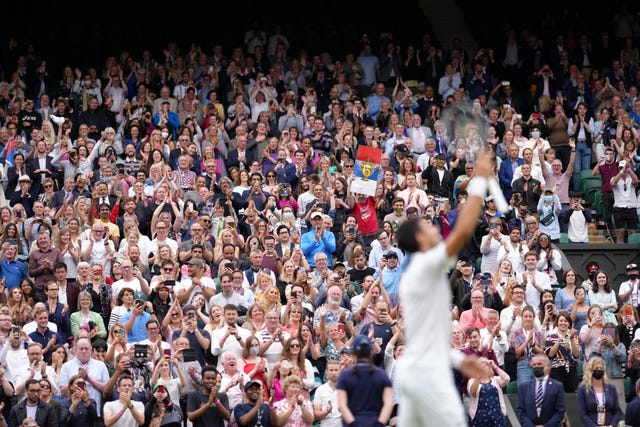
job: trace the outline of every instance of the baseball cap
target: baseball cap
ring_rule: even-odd
[[[198,258],[191,258],[188,262],[188,264],[192,265],[196,265],[200,267],[204,267],[204,264],[202,260]]]
[[[365,357],[371,354],[372,347],[370,339],[365,335],[356,335],[353,339],[351,346],[353,353],[360,357],[364,356]]]
[[[387,258],[390,257],[396,257],[394,258],[398,259],[398,255],[395,251],[391,250],[386,254]]]
[[[319,217],[319,218],[323,218],[323,213],[319,211],[315,211],[311,214],[310,218],[313,219]]]
[[[244,386],[244,391],[246,391],[250,388],[255,386],[260,387],[261,385],[262,384],[258,381],[254,380],[249,380]]]
[[[485,197],[485,202],[488,202],[494,200],[494,196],[492,195],[487,195],[489,196]]]
[[[462,257],[458,260],[460,261],[462,266],[472,266],[473,264],[469,258],[467,257]]]
[[[404,144],[399,144],[397,148],[397,151],[403,153],[408,153],[409,151],[408,147]]]
[[[586,266],[586,270],[590,272],[595,271],[599,271],[599,264],[595,261],[590,261]]]
[[[638,265],[635,263],[631,263],[626,265],[626,269],[627,271],[632,270],[638,270]]]

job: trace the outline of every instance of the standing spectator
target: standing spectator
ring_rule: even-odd
[[[315,253],[322,253],[326,254],[329,268],[332,264],[332,257],[336,247],[335,235],[330,230],[326,230],[324,225],[322,212],[318,211],[314,211],[311,216],[312,229],[305,233],[301,237],[301,248],[311,267],[315,267]]]
[[[78,374],[84,379],[89,396],[96,402],[97,413],[98,417],[102,417],[102,407],[103,397],[102,393],[106,384],[109,379],[109,374],[106,366],[103,362],[91,357],[92,346],[90,339],[82,337],[75,340],[75,357],[63,364],[58,379],[58,385],[63,395],[69,395],[70,391],[70,378]]]
[[[596,425],[605,425],[616,426],[622,417],[622,413],[615,387],[610,383],[605,371],[605,363],[603,359],[597,356],[589,359],[584,369],[583,378],[582,382],[578,388],[577,396],[578,406],[578,413],[583,426]]]
[[[40,384],[39,380],[33,379],[29,379],[26,383],[27,398],[11,408],[7,425],[10,427],[24,426],[55,427],[59,425],[58,420],[53,406],[45,402],[39,398],[40,388]]]
[[[314,419],[320,421],[320,427],[338,427],[342,426],[342,418],[338,408],[337,381],[341,372],[340,362],[336,360],[327,361],[326,370],[328,381],[319,386],[315,391],[313,399],[314,407]]]
[[[569,243],[589,243],[589,236],[587,224],[591,223],[592,219],[591,210],[584,207],[581,201],[583,196],[583,192],[570,192],[570,196],[569,205],[563,207],[558,216],[560,224],[560,231],[568,234]]]
[[[260,381],[250,380],[244,386],[245,402],[240,403],[233,408],[233,415],[239,427],[245,427],[262,425],[264,427],[271,427],[271,412],[268,403],[264,401],[264,395]]]
[[[580,170],[589,169],[591,165],[592,149],[592,137],[594,130],[594,122],[592,117],[590,117],[588,105],[584,102],[580,102],[577,106],[573,117],[569,118],[567,131],[569,136],[574,138],[576,142],[575,154],[576,158],[573,173],[573,187],[574,191],[580,190]],[[571,148],[572,152],[575,149]]]
[[[605,147],[604,155],[599,158],[592,170],[592,175],[594,176],[601,175],[601,195],[603,206],[603,220],[604,220],[608,230],[613,230],[613,223],[612,218],[614,202],[614,196],[611,179],[618,174],[619,170],[614,147]]]
[[[36,301],[45,301],[46,297],[45,292],[45,285],[50,282],[56,280],[54,274],[54,269],[58,262],[63,262],[63,255],[59,249],[52,247],[51,242],[51,237],[48,232],[44,230],[38,233],[37,242],[37,248],[31,251],[29,258],[29,275],[34,278],[34,291]]]
[[[472,426],[497,425],[506,425],[506,407],[501,389],[506,386],[510,379],[509,375],[504,371],[492,360],[485,358],[481,358],[480,361],[484,368],[477,377],[470,378],[467,384],[467,391],[469,396],[468,411]]]
[[[207,365],[202,368],[202,391],[194,391],[188,394],[187,399],[187,414],[188,420],[192,422],[194,427],[224,427],[226,422],[230,417],[230,412],[228,408],[228,399],[225,393],[219,392],[218,371],[211,365]]]
[[[615,222],[616,230],[616,242],[620,244],[625,243],[625,229],[627,232],[627,236],[634,233],[638,225],[638,220],[636,187],[638,184],[638,178],[631,166],[626,160],[621,160],[618,164],[618,173],[610,179],[611,185],[613,192],[613,215]]]
[[[550,363],[548,357],[544,354],[534,355],[531,361],[531,366],[535,373],[535,379],[518,382],[518,400],[516,410],[518,419],[523,426],[555,426],[560,424],[565,416],[565,396],[562,383],[554,379],[550,378]]]
[[[144,403],[132,399],[132,393],[134,384],[133,379],[129,374],[122,374],[117,381],[118,399],[104,403],[104,421],[105,427],[136,427],[145,423],[144,410]]]

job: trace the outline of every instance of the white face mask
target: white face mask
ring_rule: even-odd
[[[535,132],[535,131],[531,133],[531,137],[534,139],[538,139],[540,136],[540,132]]]
[[[161,134],[162,138],[166,138],[165,139],[169,136],[169,133],[167,132],[162,132]]]

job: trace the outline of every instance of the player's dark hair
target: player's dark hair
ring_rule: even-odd
[[[421,218],[409,218],[400,225],[396,231],[396,240],[399,248],[405,252],[413,253],[419,250],[418,244],[415,237],[419,230]]]

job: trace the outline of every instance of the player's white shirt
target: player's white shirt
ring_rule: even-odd
[[[451,346],[451,321],[450,307],[452,295],[447,273],[454,264],[456,259],[447,256],[445,243],[442,242],[427,252],[417,252],[410,255],[411,259],[401,279],[400,290],[400,295],[404,318],[406,345],[399,363],[414,371],[416,367],[422,367],[432,372],[440,372],[439,369],[451,369],[452,363],[457,366],[464,356],[457,357],[455,361],[445,356],[450,354]]]

